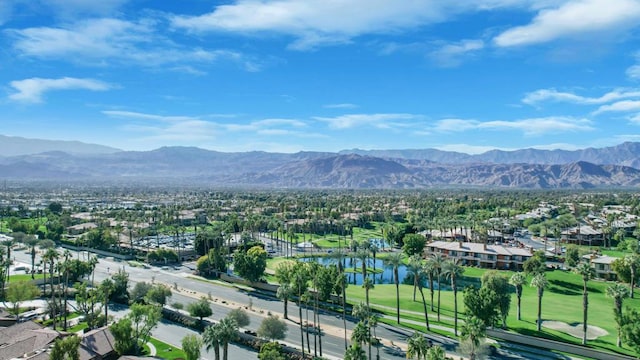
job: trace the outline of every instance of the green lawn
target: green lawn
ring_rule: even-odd
[[[9,282],[16,281],[27,281],[32,280],[31,275],[32,274],[16,274],[18,275],[13,275],[9,276]],[[39,279],[44,278],[44,274],[35,274],[35,279]]]
[[[173,346],[165,343],[152,337],[148,341],[153,344],[156,348],[157,352],[155,356],[157,358],[170,360],[179,359],[185,359],[186,357],[185,353],[180,349]],[[149,349],[145,344],[145,353],[149,355]]]
[[[568,272],[558,270],[546,273],[551,286],[545,290],[542,302],[542,315],[543,319],[562,321],[574,325],[582,322],[582,280],[578,275]],[[589,282],[589,324],[598,326],[606,330],[610,334],[588,342],[591,346],[609,350],[620,351],[615,345],[617,332],[613,318],[613,301],[605,296],[606,288],[610,283],[594,280]],[[536,332],[537,300],[536,289],[526,285],[523,290],[522,303],[522,321],[516,320],[516,296],[512,294],[512,304],[507,324],[509,329],[526,334],[534,335],[579,344],[580,339],[555,331],[543,328],[541,333]],[[375,304],[390,307],[382,312],[391,315],[395,314],[396,301],[394,285],[377,285],[370,292],[372,307],[377,308]],[[423,309],[419,292],[415,302],[412,299],[413,287],[409,285],[400,285],[401,311],[414,311],[422,314]],[[453,292],[442,290],[441,295],[441,315],[448,317],[453,317]],[[364,289],[357,285],[350,285],[347,289],[347,301],[353,304],[365,300]],[[467,268],[464,276],[475,277],[480,277],[485,270],[474,268]],[[623,306],[637,308],[640,304],[639,293],[635,299],[626,299]],[[403,318],[419,321],[424,321],[422,316],[415,314],[401,314]],[[459,313],[464,313],[463,293],[459,290],[458,297]],[[429,290],[425,288],[425,297],[429,303],[430,297]],[[633,355],[629,348],[625,348],[622,352]],[[443,319],[442,323],[451,324],[449,320]],[[437,292],[434,301],[437,302]],[[464,319],[464,314],[459,316]]]

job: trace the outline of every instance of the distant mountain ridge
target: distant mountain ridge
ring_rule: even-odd
[[[60,151],[72,154],[105,154],[118,152],[123,150],[101,145],[91,144],[75,141],[63,141],[55,140],[33,139],[11,136],[0,135],[0,156],[8,157],[13,156],[36,154],[54,151]]]
[[[337,153],[322,152],[272,153],[259,151],[236,153],[217,152],[193,147],[165,147],[150,151],[118,151],[103,153],[71,154],[58,149],[36,154],[0,157],[0,180],[62,182],[107,183],[174,184],[234,187],[374,189],[417,189],[441,187],[473,187],[551,189],[572,188],[576,189],[617,187],[640,188],[640,143],[625,143],[614,147],[573,151],[524,149],[511,152],[493,151],[477,155],[472,155],[428,149],[422,150],[378,150],[372,151],[354,150]]]
[[[492,150],[479,154],[472,155],[463,153],[433,149],[375,150],[363,150],[357,149],[340,151],[341,155],[351,153],[386,158],[392,158],[426,160],[442,163],[455,164],[485,163],[504,164],[526,163],[531,164],[565,164],[582,161],[598,164],[621,165],[640,168],[640,142],[626,142],[619,145],[601,148],[589,148],[577,150],[544,150],[530,148],[510,151],[498,150]]]

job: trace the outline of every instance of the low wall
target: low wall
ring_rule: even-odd
[[[97,249],[81,247],[77,247],[72,245],[70,245],[63,242],[59,245],[63,248],[75,251],[86,251],[107,257],[112,257],[117,258],[121,260],[130,260],[135,259],[135,256],[128,254],[124,255],[110,252]]]
[[[636,358],[620,354],[615,354],[588,348],[583,346],[565,343],[547,339],[513,333],[496,329],[487,329],[486,332],[487,336],[515,343],[524,344],[545,349],[555,350],[586,357],[590,359],[605,360],[635,360]]]

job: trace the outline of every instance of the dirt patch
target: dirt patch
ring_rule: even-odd
[[[543,321],[542,326],[550,329],[560,331],[580,339],[583,337],[583,323],[578,323],[573,325],[558,321]],[[587,340],[594,340],[602,336],[608,335],[607,331],[599,327],[591,325],[587,325]]]

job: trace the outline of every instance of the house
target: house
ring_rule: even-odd
[[[83,223],[71,226],[67,228],[69,234],[72,235],[79,235],[91,230],[98,228],[98,224],[91,222],[85,222],[87,223]]]
[[[118,355],[115,350],[115,339],[107,327],[97,328],[83,334],[80,347],[80,360],[105,360],[118,359]]]
[[[11,326],[0,329],[0,359],[7,359],[22,358],[29,359],[44,352],[53,344],[55,340],[64,336],[61,332],[46,328],[32,321],[17,323]]]
[[[474,266],[485,268],[517,270],[522,270],[524,262],[533,256],[532,251],[525,248],[504,246],[500,245],[489,245],[480,243],[435,241],[427,244],[425,248],[427,254],[433,254],[438,253],[449,259],[459,259],[461,265]]]
[[[587,254],[582,257],[583,261],[588,262],[595,271],[595,276],[600,279],[612,281],[617,281],[617,273],[613,271],[611,266],[613,262],[620,258],[605,255]]]
[[[561,234],[561,241],[566,243],[579,245],[600,246],[604,246],[604,235],[602,231],[593,228],[593,227],[585,225],[582,225],[565,230]]]

